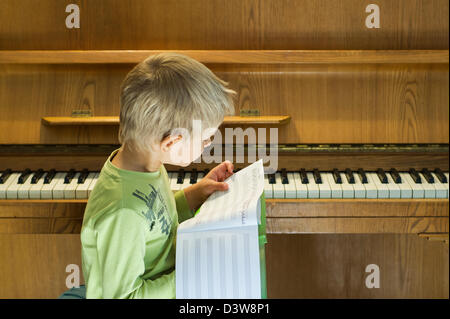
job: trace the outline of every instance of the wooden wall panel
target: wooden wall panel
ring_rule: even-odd
[[[326,0],[225,0],[98,0],[94,1],[84,0],[63,1],[47,0],[2,0],[0,15],[0,49],[191,49],[448,49],[448,14],[449,4],[447,0],[376,0],[380,8],[380,29],[367,29],[364,22],[368,14],[364,10],[371,1],[351,0],[330,1]],[[67,15],[65,8],[68,3],[79,4],[81,14],[80,29],[66,29],[65,22]]]
[[[254,65],[240,66],[208,65],[217,75],[230,83],[230,87],[238,92],[236,99],[236,115],[242,109],[259,108],[261,115],[291,115],[291,122],[279,128],[279,143],[449,143],[449,123],[448,64],[402,65],[380,65],[274,65],[270,66]],[[45,116],[70,116],[73,109],[91,109],[95,116],[119,115],[119,88],[121,82],[133,65],[6,65],[0,65],[0,144],[60,144],[117,143],[117,126],[63,127],[49,127],[41,124],[41,118]]]

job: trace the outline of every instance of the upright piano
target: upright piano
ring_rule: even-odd
[[[448,0],[378,1],[382,17],[381,29],[367,29],[364,24],[365,6],[356,0],[342,0],[338,7],[330,7],[327,1],[264,2],[238,1],[226,5],[220,0],[192,2],[139,1],[134,6],[106,1],[83,3],[84,22],[79,30],[67,30],[58,25],[66,14],[62,5],[49,0],[41,0],[38,14],[31,14],[31,8],[7,6],[0,20],[0,28],[5,28],[8,40],[0,40],[0,229],[0,298],[56,298],[65,290],[68,276],[78,269],[82,284],[80,231],[86,204],[107,156],[118,147],[119,85],[129,70],[148,56],[158,52],[173,51],[188,55],[205,64],[236,91],[235,115],[226,117],[219,131],[225,137],[227,130],[255,128],[258,136],[264,134],[264,144],[252,145],[246,140],[212,145],[239,169],[255,160],[250,154],[277,155],[276,170],[265,175],[265,188],[268,242],[266,248],[268,298],[448,298],[449,278],[448,234],[449,230],[449,103]],[[202,161],[183,168],[167,165],[172,190],[176,191],[199,181],[216,164]],[[380,287],[367,287],[370,265],[376,265],[380,275]],[[278,134],[277,143],[269,144],[274,132]],[[236,161],[237,154],[244,154],[244,162]],[[15,28],[6,28],[14,20]]]

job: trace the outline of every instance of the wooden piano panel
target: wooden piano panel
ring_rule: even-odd
[[[372,235],[346,235],[326,234],[290,235],[268,234],[268,243],[266,247],[268,298],[448,298],[448,280],[449,266],[448,243],[427,241],[415,235],[396,234]],[[81,271],[81,245],[79,234],[0,234],[0,260],[7,261],[0,263],[0,298],[56,298],[66,289],[65,282],[67,274],[66,266],[70,264],[78,265]],[[364,283],[366,276],[365,267],[374,263],[380,267],[380,289],[367,289]],[[81,273],[81,284],[85,283]]]
[[[65,271],[68,264],[74,264],[79,266],[82,285],[84,281],[81,269],[81,243],[79,234],[36,234],[32,233],[24,234],[6,234],[0,233],[0,280],[2,283],[0,286],[0,298],[30,298],[35,299],[39,298],[56,299],[67,289],[66,284],[66,278],[70,273]]]
[[[269,298],[449,298],[449,244],[437,241],[428,241],[415,235],[399,234],[321,234],[289,235],[269,234],[266,250],[267,265],[267,285]],[[380,269],[380,288],[368,289],[365,284],[366,277],[370,274],[364,271],[369,264],[377,264]]]
[[[342,0],[332,3],[328,0],[299,0],[293,1],[281,0],[227,0],[180,0],[176,1],[156,0],[125,0],[77,1],[82,15],[80,29],[67,30],[64,25],[66,1],[39,0],[39,6],[32,0],[21,0],[20,7],[15,0],[3,0],[0,15],[0,28],[6,36],[0,38],[0,49],[43,49],[47,50],[64,49],[86,50],[101,49],[245,49],[355,49],[448,49],[448,13],[449,5],[447,0],[377,0],[381,13],[380,30],[367,29],[364,23],[366,16],[365,7],[371,3],[358,0]]]
[[[135,50],[139,49],[248,50],[368,50],[387,49],[397,56],[404,50],[425,49],[448,50],[448,0],[378,0],[381,11],[381,30],[366,29],[364,25],[366,3],[357,0],[327,1],[230,0],[168,1],[121,0],[81,1],[82,29],[67,30],[64,25],[66,2],[43,0],[38,5],[32,0],[3,0],[0,12],[0,50]],[[334,201],[296,201],[268,200],[268,244],[266,248],[268,291],[269,298],[448,298],[448,243],[428,240],[420,236],[448,235],[448,200],[352,202]],[[218,76],[230,82],[230,86],[237,91],[236,111],[257,108],[262,115],[291,115],[290,123],[279,128],[279,143],[311,143],[448,143],[448,63],[388,63],[360,63],[315,63],[297,65],[219,64],[208,65]],[[72,64],[68,60],[66,64],[0,63],[0,143],[2,147],[14,144],[83,144],[117,144],[117,126],[48,127],[41,123],[43,116],[70,116],[74,109],[90,109],[94,115],[118,115],[119,85],[132,64]],[[48,202],[0,201],[0,298],[56,298],[65,290],[66,264],[81,264],[79,234],[85,202]],[[448,153],[385,153],[371,154],[328,154],[288,153],[279,155],[279,168],[295,169],[362,167],[366,169],[423,167],[448,169]],[[62,153],[8,153],[2,148],[0,165],[19,170],[26,167],[65,170],[70,168],[100,170],[109,152],[92,154],[72,152]],[[381,267],[381,289],[368,289],[364,287],[365,266],[372,262]],[[210,165],[199,164],[192,167],[203,168]]]
[[[236,104],[236,114],[245,109],[259,109],[261,115],[291,115],[290,123],[278,127],[279,143],[448,143],[449,96],[448,91],[448,64],[418,64],[318,65],[243,65],[212,65],[212,69],[217,75],[230,83],[230,87],[237,91]],[[73,110],[91,110],[92,114],[99,116],[117,116],[119,112],[119,86],[132,65],[30,65],[0,64],[0,103],[2,107],[2,116],[11,120],[0,125],[0,144],[25,144],[29,143],[48,144],[117,144],[118,126],[54,126],[42,125],[42,116],[71,116]],[[269,129],[265,141],[269,141]],[[225,131],[223,127],[220,132],[225,136]]]

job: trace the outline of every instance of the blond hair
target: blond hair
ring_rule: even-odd
[[[205,66],[199,62],[185,55],[174,53],[161,53],[149,57],[137,65],[128,73],[121,86],[120,106],[121,104],[120,118],[119,140],[121,144],[126,143],[142,151],[149,151],[149,143],[157,143],[167,136],[172,129],[183,128],[192,133],[192,121],[196,119],[201,120],[204,128],[219,126],[225,115],[234,115],[234,107],[232,97],[236,92],[225,87],[229,84],[218,78]]]

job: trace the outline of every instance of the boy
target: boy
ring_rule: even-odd
[[[190,150],[194,142],[191,134],[173,133],[175,129],[183,128],[192,133],[193,120],[202,120],[202,127],[217,129],[226,115],[235,113],[231,95],[236,93],[225,87],[227,83],[219,79],[204,65],[184,55],[172,53],[153,55],[140,63],[130,72],[122,83],[120,100],[121,104],[119,138],[121,147],[113,152],[103,166],[97,183],[88,200],[81,231],[82,253],[82,266],[86,288],[86,298],[175,298],[175,248],[177,225],[190,217],[213,192],[226,190],[228,185],[223,181],[233,174],[233,164],[226,161],[215,167],[199,182],[172,195],[164,163],[185,167],[201,155],[203,148],[211,143],[211,132],[202,136],[202,146],[195,154]]]

